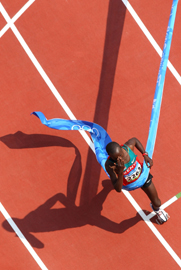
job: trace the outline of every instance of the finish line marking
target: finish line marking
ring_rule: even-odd
[[[125,194],[125,195],[136,210],[145,222],[150,229],[155,235],[165,248],[175,261],[179,266],[181,269],[181,260],[171,247],[163,237],[159,231],[156,228],[150,220],[145,214],[137,203],[128,191],[124,190],[121,191]]]
[[[176,201],[181,197],[181,192],[179,193],[166,202],[161,206],[163,210],[164,209],[167,208],[167,207]],[[152,212],[148,215],[147,216],[148,219],[150,219],[156,215],[156,214],[154,211]]]
[[[53,84],[33,54],[23,38],[16,27],[12,22],[9,16],[4,8],[0,2],[0,11],[7,22],[10,26],[11,29],[23,48],[38,71],[41,76],[56,98],[57,100],[70,118],[76,120],[75,116],[73,114],[65,102],[62,98]],[[142,218],[151,230],[162,244],[175,261],[181,268],[181,260],[166,241],[156,228],[150,221],[144,213],[140,207],[128,191],[124,190],[123,191],[123,192],[132,205]],[[84,132],[80,132],[81,134],[84,138],[95,154],[94,146],[88,135]],[[3,207],[4,208],[2,205],[1,208]]]

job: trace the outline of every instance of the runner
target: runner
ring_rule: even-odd
[[[143,146],[139,140],[135,138],[129,139],[122,147],[117,143],[112,141],[108,134],[102,127],[95,123],[86,121],[78,120],[69,120],[58,118],[47,120],[43,113],[37,111],[32,113],[40,119],[42,123],[50,128],[61,130],[85,130],[89,132],[94,143],[96,157],[98,161],[110,178],[113,184],[116,191],[121,193],[121,189],[125,189],[129,191],[141,187],[147,195],[151,201],[151,206],[157,215],[160,222],[162,223],[168,220],[169,216],[164,210],[160,208],[161,202],[159,198],[155,187],[152,181],[152,175],[145,176],[143,171],[142,166],[134,152],[135,147],[141,152],[144,157],[145,162],[148,167],[151,168],[153,164],[152,160],[145,151]]]
[[[130,138],[125,144],[121,146],[115,142],[111,142],[107,144],[106,149],[109,156],[105,164],[106,171],[109,175],[115,190],[118,192],[121,192],[122,188],[129,184],[139,180],[142,170],[142,163],[138,160],[137,156],[134,152],[135,147],[140,151],[144,158],[145,163],[150,169],[153,165],[153,160],[149,157],[147,152],[145,152],[144,148],[140,141],[136,138]],[[145,181],[141,188],[146,194],[151,201],[151,207],[158,217],[159,221],[164,222],[168,220],[169,216],[161,207],[161,201],[158,196],[156,189],[152,181],[153,176],[149,173],[148,177]]]

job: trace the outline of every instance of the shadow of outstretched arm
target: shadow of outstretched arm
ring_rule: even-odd
[[[5,145],[11,149],[18,149],[35,148],[46,147],[57,146],[70,148],[71,147],[75,149],[75,152],[76,156],[68,178],[67,189],[67,198],[69,199],[70,203],[74,204],[75,202],[76,197],[79,184],[82,172],[81,156],[79,151],[77,147],[71,142],[67,139],[56,136],[49,135],[43,134],[26,134],[20,131],[19,131],[14,134],[9,134],[2,137],[0,137],[0,141],[2,141]]]

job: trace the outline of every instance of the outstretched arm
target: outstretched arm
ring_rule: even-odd
[[[125,143],[132,151],[134,151],[134,147],[135,147],[140,151],[144,158],[145,162],[147,166],[147,167],[151,168],[153,165],[153,161],[148,155],[145,151],[144,147],[143,146],[139,140],[136,138],[134,137],[130,139]]]

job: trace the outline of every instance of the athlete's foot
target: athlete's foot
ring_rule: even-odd
[[[164,210],[160,208],[157,210],[154,209],[152,204],[150,202],[150,205],[152,209],[156,214],[158,218],[158,220],[161,224],[167,221],[170,217]]]

